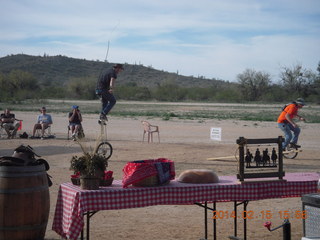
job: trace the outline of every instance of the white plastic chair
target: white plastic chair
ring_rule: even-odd
[[[158,134],[158,140],[160,144],[160,137],[159,130],[159,126],[152,125],[148,122],[144,120],[142,121],[141,122],[143,126],[143,140],[144,142],[145,134],[147,134],[148,138],[148,143],[153,142],[153,134],[156,133]]]

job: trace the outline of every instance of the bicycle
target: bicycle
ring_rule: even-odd
[[[107,141],[107,125],[106,120],[98,120],[98,123],[101,127],[101,135],[104,140],[98,145],[97,150],[97,154],[104,156],[107,160],[110,158],[113,152],[113,148],[111,144]]]

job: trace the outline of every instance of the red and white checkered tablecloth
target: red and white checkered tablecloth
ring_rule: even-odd
[[[180,183],[174,180],[167,185],[155,187],[135,187],[123,188],[121,180],[117,180],[109,187],[102,187],[98,190],[82,190],[77,186],[72,185],[72,183],[64,183],[60,185],[52,229],[64,238],[73,239],[77,239],[84,225],[84,219],[83,214],[90,211],[109,210],[144,207],[155,205],[184,205],[197,203],[210,202],[238,201],[249,200],[259,200],[273,198],[277,198],[298,197],[304,194],[316,192],[319,178],[319,173],[286,173],[285,181],[274,181],[256,182],[241,184],[235,176],[219,176],[220,182],[215,184],[192,184]]]

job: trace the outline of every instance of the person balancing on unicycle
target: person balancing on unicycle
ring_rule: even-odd
[[[96,89],[96,93],[101,99],[102,105],[102,109],[100,115],[100,121],[98,122],[104,121],[108,121],[107,116],[107,115],[116,103],[116,100],[113,94],[115,83],[116,78],[117,80],[117,76],[123,69],[123,65],[121,64],[116,64],[110,69],[103,71],[100,75],[98,80]]]
[[[301,147],[301,146],[297,144],[300,132],[300,129],[298,125],[292,120],[297,117],[300,121],[305,121],[305,118],[301,117],[298,113],[299,109],[305,106],[305,102],[303,98],[298,98],[297,100],[291,103],[286,105],[283,109],[277,120],[278,126],[284,133],[285,137],[285,141],[282,143],[282,147],[283,151],[286,151],[287,146],[291,147],[296,149]]]

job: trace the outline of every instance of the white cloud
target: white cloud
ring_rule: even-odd
[[[93,60],[104,60],[108,41],[110,45],[108,60],[114,62],[140,63],[146,66],[152,66],[157,69],[173,72],[178,70],[180,74],[222,79],[234,81],[237,75],[247,68],[269,72],[276,78],[281,66],[289,66],[298,62],[307,68],[315,70],[319,60],[320,12],[320,0],[272,0],[268,1],[250,0],[239,1],[235,0],[216,1],[206,0],[195,1],[191,0],[180,1],[176,0],[151,1],[147,0],[119,0],[114,3],[107,2],[103,0],[82,1],[78,0],[59,0],[53,1],[31,0],[22,1],[16,0],[0,0],[1,7],[0,12],[0,57],[9,54],[23,53],[35,55],[41,55],[45,53],[51,55],[62,55]]]

